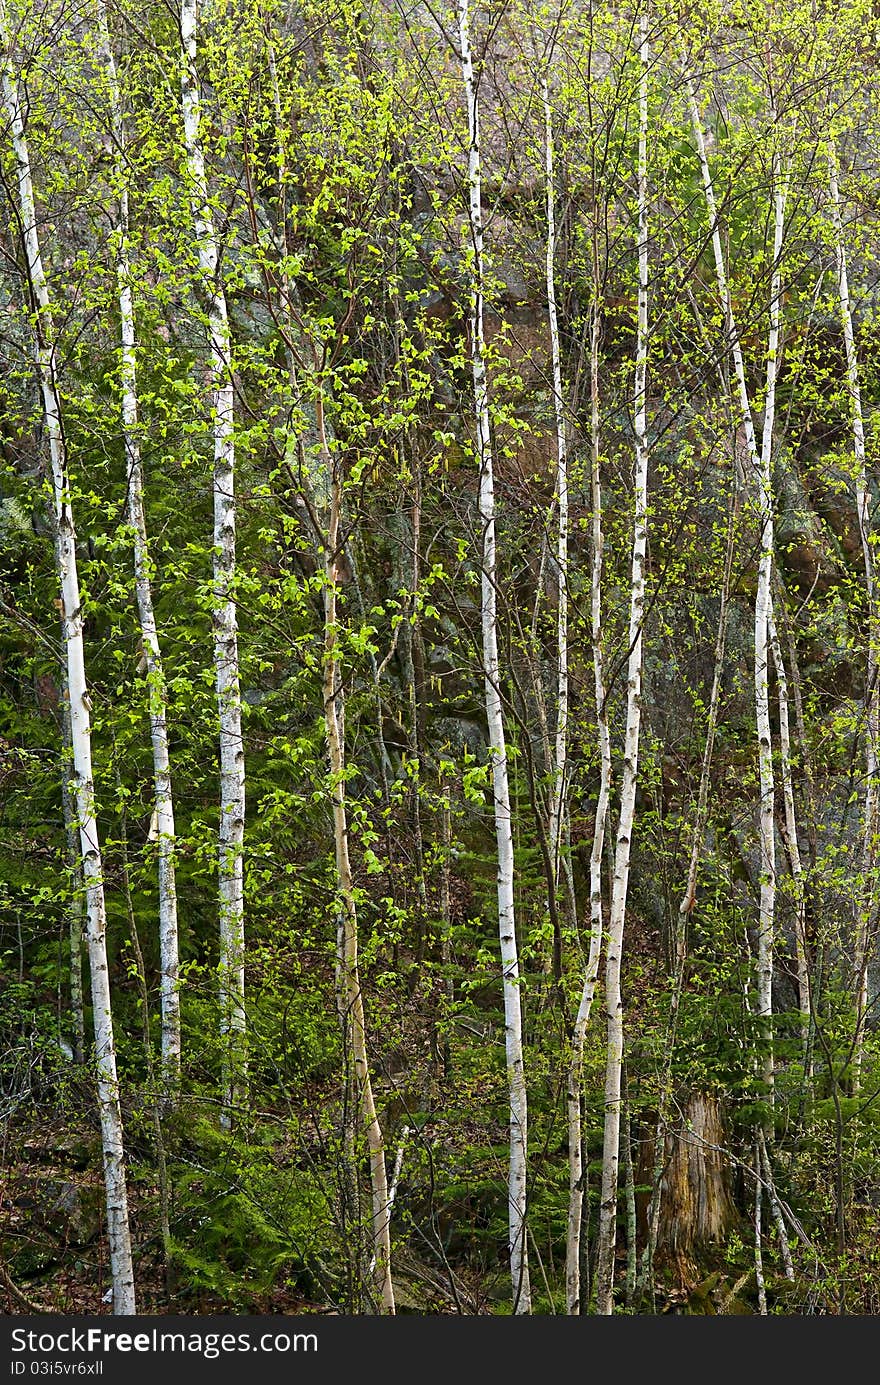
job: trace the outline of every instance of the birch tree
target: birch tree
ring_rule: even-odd
[[[772,1099],[773,1072],[772,1027],[773,999],[773,961],[776,896],[775,798],[769,692],[769,656],[772,609],[771,585],[774,551],[774,527],[771,465],[779,357],[782,284],[781,269],[786,199],[779,145],[780,123],[775,99],[771,90],[770,109],[772,136],[771,174],[774,212],[765,398],[760,463],[757,476],[759,517],[761,529],[755,607],[755,700],[759,758],[761,872],[761,893],[758,936],[758,1015],[763,1022],[768,1049],[764,1063],[764,1080]],[[742,387],[744,412],[748,407],[747,391]]]
[[[555,198],[553,118],[547,69],[552,58],[552,49],[540,80],[545,136],[546,218],[546,260],[545,271],[550,337],[557,461],[556,477],[557,533],[556,568],[557,605],[557,700],[553,772],[554,776],[549,831],[554,883],[558,888],[567,772],[568,706],[568,544],[569,522],[568,483],[568,453],[559,329],[555,282],[556,217]]]
[[[182,68],[181,79],[185,163],[203,291],[207,301],[207,321],[212,392],[214,534],[213,538],[213,621],[215,682],[220,730],[220,821],[219,830],[220,994],[221,1032],[224,1042],[223,1123],[229,1126],[235,1109],[245,1100],[247,1083],[244,950],[243,842],[245,817],[245,775],[239,675],[236,595],[236,526],[234,400],[229,322],[219,249],[211,205],[201,135],[201,104],[199,78],[196,64],[199,33],[199,0],[183,0],[181,11]]]
[[[521,1315],[532,1312],[526,1232],[527,1198],[527,1096],[524,1067],[520,983],[514,907],[514,860],[508,768],[502,705],[498,637],[494,477],[484,333],[484,247],[482,181],[478,91],[470,37],[469,0],[458,0],[459,53],[468,116],[468,213],[472,280],[468,319],[479,479],[479,514],[482,527],[481,594],[482,661],[491,763],[498,873],[497,878],[498,913],[505,1016],[505,1051],[510,1103],[510,1141],[508,1175],[508,1229],[514,1312]]]
[[[691,76],[685,78],[691,120],[698,153],[712,243],[717,286],[726,336],[734,364],[741,428],[750,461],[760,529],[758,568],[754,615],[754,691],[759,767],[759,832],[761,869],[757,969],[758,995],[757,1014],[765,1035],[764,1083],[771,1094],[773,1083],[773,1057],[770,1030],[772,1020],[773,943],[776,889],[775,800],[768,684],[769,629],[774,536],[771,464],[781,305],[781,261],[786,199],[780,154],[774,137],[772,160],[774,223],[764,421],[760,452],[756,437],[740,337],[735,320],[722,247],[719,217],[704,131]],[[771,116],[776,136],[776,108],[771,99]]]
[[[0,0],[0,34],[3,96],[17,175],[17,211],[25,252],[28,291],[33,315],[36,364],[50,464],[55,554],[63,626],[75,810],[86,905],[86,923],[96,1055],[97,1094],[100,1118],[113,1310],[119,1316],[136,1312],[125,1164],[124,1132],[121,1112],[106,943],[106,911],[102,854],[98,831],[92,763],[91,704],[86,673],[82,610],[70,476],[64,437],[51,301],[39,241],[33,180],[19,81],[14,68],[12,36],[6,0]]]
[[[840,318],[843,332],[846,361],[846,387],[849,400],[854,468],[853,475],[858,526],[864,568],[868,615],[868,631],[865,688],[864,744],[865,794],[862,825],[860,890],[857,897],[854,957],[856,1024],[853,1061],[857,1084],[860,1074],[868,1000],[869,941],[876,912],[877,844],[880,827],[880,688],[878,684],[878,650],[880,646],[880,630],[874,561],[874,539],[870,492],[867,474],[865,434],[861,397],[860,373],[850,296],[847,258],[843,227],[837,153],[832,135],[828,148],[828,189],[837,276]]]
[[[616,1239],[617,1195],[622,1098],[621,1093],[624,1039],[621,964],[638,773],[647,531],[648,468],[647,395],[649,258],[647,150],[648,132],[648,81],[650,57],[647,9],[641,10],[636,51],[640,65],[638,93],[638,295],[634,403],[635,454],[633,543],[630,588],[629,638],[625,739],[620,803],[609,919],[605,981],[605,1000],[607,1016],[607,1055],[604,1094],[605,1111],[596,1279],[597,1313],[608,1316],[613,1312],[614,1255]]]
[[[62,802],[66,842],[66,861],[69,874],[71,896],[69,911],[68,937],[70,961],[70,1001],[74,1040],[73,1044],[74,1062],[84,1064],[86,1055],[86,1038],[83,979],[83,885],[80,849],[74,795],[71,788],[74,778],[73,750],[69,692],[65,684],[62,711],[63,752],[62,757]],[[62,628],[62,640],[66,633]]]
[[[603,546],[600,403],[600,362],[601,290],[597,223],[594,218],[591,239],[591,297],[589,316],[591,562],[590,567],[590,630],[599,766],[599,786],[589,864],[590,930],[588,952],[572,1034],[566,1089],[569,1168],[569,1201],[566,1241],[566,1304],[568,1314],[580,1314],[582,1297],[581,1272],[585,1166],[583,1143],[583,1063],[585,1042],[599,975],[604,919],[602,877],[605,837],[612,782],[612,759],[603,646]],[[593,36],[588,47],[586,85],[589,132],[593,130],[592,90]],[[591,152],[591,195],[594,207],[598,206],[595,148]]]
[[[136,343],[130,250],[129,207],[129,172],[127,166],[127,143],[121,94],[104,0],[99,0],[97,13],[100,50],[109,101],[110,129],[107,143],[116,198],[114,236],[116,247],[116,272],[121,344],[122,423],[126,462],[128,521],[132,532],[136,600],[148,690],[154,785],[154,809],[150,835],[157,843],[158,862],[161,1035],[162,1066],[165,1083],[171,1090],[179,1083],[181,1051],[177,901],[174,858],[175,829],[167,725],[167,694],[152,593],[138,418]]]
[[[777,682],[777,698],[779,729],[780,772],[784,806],[784,840],[790,868],[795,914],[794,937],[798,998],[804,1047],[805,1062],[808,1062],[811,1003],[811,990],[806,942],[805,889],[803,866],[798,839],[798,825],[792,769],[788,679],[783,655],[772,607],[769,622],[769,634]]]

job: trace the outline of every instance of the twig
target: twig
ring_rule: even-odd
[[[0,1283],[11,1295],[17,1302],[29,1312],[42,1315],[50,1313],[52,1310],[33,1300],[22,1290],[16,1285],[11,1276],[8,1268],[4,1260],[0,1257]]]

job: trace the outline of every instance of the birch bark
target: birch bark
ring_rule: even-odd
[[[69,691],[66,679],[63,700],[63,714],[62,803],[65,828],[67,861],[71,894],[69,917],[70,993],[74,1062],[81,1065],[85,1062],[85,1024],[82,957],[83,945],[83,910],[81,857],[76,815],[76,806],[72,783],[74,776],[73,754]]]
[[[147,676],[154,784],[154,817],[158,855],[161,1039],[163,1080],[170,1091],[179,1084],[181,1053],[178,923],[174,857],[175,829],[167,727],[167,700],[165,680],[152,595],[144,502],[143,476],[138,429],[136,342],[133,297],[131,283],[128,171],[126,167],[126,137],[120,89],[104,0],[100,0],[97,11],[99,39],[110,104],[111,130],[108,147],[118,199],[115,226],[117,288],[121,337],[122,416],[127,478],[128,518],[132,532],[136,599]]]
[[[551,347],[553,389],[557,447],[557,469],[556,484],[557,518],[556,583],[557,589],[557,701],[553,771],[554,777],[549,831],[554,883],[558,888],[563,829],[567,760],[568,711],[569,705],[568,672],[568,541],[569,522],[567,442],[560,344],[554,270],[556,241],[553,122],[548,79],[546,71],[542,75],[542,99],[545,127],[546,216],[546,286]]]
[[[864,564],[869,626],[867,656],[865,704],[865,766],[866,792],[863,812],[861,886],[856,906],[854,963],[856,1017],[853,1062],[856,1086],[859,1082],[868,1002],[868,945],[876,913],[876,884],[878,831],[880,825],[880,691],[878,684],[878,651],[880,647],[880,625],[874,569],[874,541],[866,463],[865,435],[861,399],[860,375],[850,298],[847,260],[843,229],[837,156],[833,143],[829,149],[829,191],[838,279],[839,302],[846,357],[847,387],[850,400],[856,509]]]
[[[780,769],[783,793],[786,849],[789,860],[794,897],[795,915],[795,927],[794,934],[798,995],[805,1059],[809,1042],[811,1002],[809,972],[806,945],[805,896],[803,869],[798,840],[798,827],[791,762],[791,746],[788,683],[780,642],[771,605],[769,621],[769,634],[777,680],[777,696],[779,723]]]
[[[484,683],[493,784],[494,811],[498,864],[498,915],[504,999],[506,1060],[510,1102],[510,1147],[508,1176],[509,1250],[515,1314],[532,1312],[526,1236],[527,1100],[523,1058],[522,1021],[514,905],[514,859],[506,749],[501,700],[497,629],[496,548],[493,457],[491,445],[483,319],[484,276],[483,261],[482,187],[478,96],[469,33],[469,0],[458,0],[458,26],[461,64],[468,118],[469,226],[474,260],[469,321],[479,476],[479,511],[482,529],[481,615]]]
[[[767,1316],[766,1290],[763,1266],[762,1243],[762,1181],[759,1148],[756,1140],[754,1155],[755,1195],[753,1223],[754,1229],[754,1261],[759,1315]]]
[[[639,91],[638,190],[638,306],[634,400],[635,421],[635,506],[630,594],[629,645],[625,739],[620,808],[610,908],[606,965],[607,1052],[604,1100],[605,1113],[597,1259],[597,1313],[609,1316],[613,1310],[614,1266],[621,1111],[621,1085],[624,1037],[621,986],[621,966],[638,769],[641,703],[642,652],[647,531],[647,480],[648,458],[646,385],[648,349],[648,194],[647,169],[649,45],[647,11],[641,11],[637,47],[640,64]]]
[[[60,589],[70,715],[70,732],[74,777],[74,795],[86,904],[86,921],[96,1053],[97,1092],[101,1127],[113,1309],[117,1315],[132,1315],[136,1310],[124,1156],[124,1137],[117,1074],[106,941],[106,914],[101,847],[97,828],[91,754],[90,700],[85,669],[82,610],[77,565],[76,540],[56,366],[51,306],[38,237],[32,174],[18,81],[13,74],[10,25],[5,0],[0,0],[0,33],[3,97],[16,164],[18,203],[34,315],[37,369],[50,456],[56,560]]]
[[[183,57],[181,80],[185,164],[192,206],[202,283],[207,302],[214,444],[213,617],[215,679],[220,731],[220,815],[219,838],[220,994],[221,1032],[224,1040],[223,1123],[230,1126],[234,1110],[246,1100],[247,1075],[244,962],[245,934],[243,883],[243,847],[245,812],[245,774],[241,716],[235,586],[236,568],[236,527],[234,405],[228,313],[219,260],[219,248],[210,205],[200,131],[201,105],[196,59],[199,25],[198,0],[181,0],[181,38]]]
[[[771,479],[771,455],[778,357],[781,298],[780,264],[786,196],[777,149],[773,153],[774,234],[764,426],[760,453],[753,423],[741,344],[734,316],[722,249],[718,213],[703,127],[691,78],[686,76],[686,88],[709,218],[718,290],[736,376],[742,428],[754,478],[760,527],[760,545],[754,619],[754,687],[759,765],[759,833],[761,857],[761,876],[758,931],[758,1015],[765,1031],[767,1048],[764,1064],[764,1080],[772,1101],[773,1059],[770,1031],[772,1016],[773,941],[776,878],[774,818],[775,801],[769,709],[768,664],[770,593],[774,539]]]
[[[769,651],[772,610],[771,586],[774,544],[774,529],[771,467],[780,338],[781,298],[781,258],[783,243],[786,193],[777,141],[779,120],[775,103],[771,99],[771,115],[773,131],[772,178],[774,206],[774,228],[764,414],[758,486],[761,539],[755,607],[755,689],[756,723],[759,749],[761,888],[758,939],[758,1014],[765,1027],[764,1081],[772,1103],[774,1072],[772,1041],[772,996],[776,887],[775,831],[775,796],[769,698]],[[768,1122],[765,1132],[768,1138],[773,1134]]]
[[[599,275],[597,242],[593,238],[593,296],[590,327],[591,456],[591,638],[600,769],[599,789],[589,866],[590,888],[590,940],[579,1004],[573,1029],[567,1083],[567,1114],[569,1161],[569,1205],[566,1250],[566,1301],[568,1315],[581,1313],[581,1252],[584,1191],[582,1080],[584,1046],[599,973],[603,929],[602,866],[612,773],[611,744],[606,705],[606,694],[602,634],[602,591],[603,557],[602,491],[600,462],[599,317]]]

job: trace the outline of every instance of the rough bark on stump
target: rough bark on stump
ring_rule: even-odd
[[[679,1117],[666,1131],[656,1258],[657,1269],[671,1271],[681,1289],[691,1286],[704,1276],[700,1266],[707,1250],[724,1243],[739,1218],[732,1198],[730,1165],[726,1154],[727,1140],[720,1100],[715,1094],[693,1091],[681,1094],[675,1108]],[[646,1123],[639,1153],[637,1185],[646,1190],[637,1194],[639,1243],[643,1244],[647,1236],[651,1178],[654,1166],[654,1123]]]

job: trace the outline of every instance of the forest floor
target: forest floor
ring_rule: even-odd
[[[105,1229],[98,1131],[60,1118],[20,1120],[7,1133],[4,1167],[0,1187],[0,1311],[10,1315],[39,1313],[84,1316],[110,1314],[108,1249]],[[283,1283],[266,1292],[255,1292],[246,1304],[232,1304],[219,1295],[168,1282],[158,1233],[158,1189],[140,1178],[129,1180],[129,1203],[134,1243],[139,1313],[150,1314],[221,1315],[245,1311],[250,1314],[285,1315],[335,1312],[324,1303],[314,1302]],[[458,1308],[430,1269],[401,1245],[398,1284],[402,1312],[490,1314],[499,1310],[475,1271],[457,1265]],[[728,1312],[751,1313],[745,1274],[734,1285],[716,1271],[691,1290],[669,1287],[656,1297],[654,1312],[677,1314]],[[735,1297],[735,1306],[722,1307],[722,1300]]]
[[[103,1208],[104,1191],[100,1171],[100,1139],[98,1129],[60,1118],[32,1118],[15,1122],[6,1132],[4,1165],[0,1178],[0,1305],[9,1314],[40,1312],[73,1315],[96,1315],[112,1313],[109,1297],[109,1259]],[[139,1312],[150,1314],[177,1313],[215,1315],[235,1311],[220,1298],[202,1291],[185,1292],[167,1281],[160,1238],[157,1233],[159,1190],[140,1178],[129,1180],[129,1206],[133,1236]],[[327,1311],[283,1286],[254,1298],[247,1310],[253,1313],[284,1314]]]

